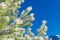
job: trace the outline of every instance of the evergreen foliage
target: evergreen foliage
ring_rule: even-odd
[[[27,9],[22,11],[20,17],[18,19],[17,16],[19,12],[17,9],[18,8],[22,7],[20,6],[22,2],[23,4],[24,0],[0,0],[0,40],[48,40],[48,36],[46,36],[46,32],[47,30],[46,23],[48,23],[44,20],[43,19],[42,24],[40,28],[38,29],[37,30],[37,35],[36,35],[32,32],[30,27],[28,26],[32,26],[32,21],[34,21],[35,17],[34,19],[34,14],[32,12],[29,16],[28,14],[32,9],[31,5],[30,7],[27,7]],[[28,27],[27,34],[24,34],[26,31],[27,30],[22,27]],[[11,22],[12,21],[14,22]]]

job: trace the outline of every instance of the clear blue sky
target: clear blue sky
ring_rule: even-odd
[[[35,19],[33,23],[34,25],[32,26],[32,30],[35,34],[36,33],[36,29],[39,28],[40,24],[41,25],[42,20],[46,20],[47,22],[48,29],[47,34],[49,35],[56,34],[54,35],[59,34],[60,34],[60,0],[25,0],[25,2],[20,6],[22,6],[20,10],[19,8],[20,12],[25,9],[29,6],[32,6],[33,10],[30,12],[33,12],[35,15]]]

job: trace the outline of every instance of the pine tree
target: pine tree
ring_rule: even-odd
[[[20,4],[24,2],[24,0],[0,0],[0,40],[48,40],[48,36],[46,36],[47,27],[46,24],[47,23],[44,19],[42,22],[42,24],[40,28],[38,29],[37,30],[37,35],[36,35],[32,32],[30,27],[28,26],[32,26],[32,21],[34,21],[35,17],[34,19],[34,14],[32,12],[29,16],[28,13],[32,10],[32,6],[27,7],[27,9],[22,11],[20,17],[18,18],[17,16],[19,12],[19,10],[16,10],[22,6],[19,5],[22,5]],[[27,32],[25,28],[22,27],[28,27],[27,30]],[[28,32],[25,34],[23,33]]]

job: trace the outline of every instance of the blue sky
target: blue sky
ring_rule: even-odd
[[[45,24],[49,27],[48,28],[47,34],[50,35],[55,34],[53,35],[60,34],[60,0],[25,0],[25,2],[20,6],[22,6],[20,10],[19,8],[20,12],[21,12],[21,11],[26,9],[28,6],[32,6],[33,10],[30,12],[33,12],[35,15],[35,19],[33,23],[32,30],[35,34],[36,33],[36,29],[39,28],[40,24],[41,25],[42,20],[46,20],[47,22],[47,24]]]

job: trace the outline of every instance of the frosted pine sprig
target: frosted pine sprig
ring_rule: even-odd
[[[33,10],[32,9],[32,6],[31,6],[26,9],[29,11]]]
[[[48,36],[45,36],[46,35],[47,27],[46,24],[47,22],[44,20],[42,21],[42,24],[40,28],[38,28],[38,30],[37,30],[37,35],[36,35],[31,31],[32,28],[29,27],[34,24],[32,24],[32,21],[34,21],[36,19],[34,18],[34,13],[31,13],[30,15],[27,14],[30,13],[31,10],[32,10],[32,6],[27,7],[26,10],[24,10],[21,12],[21,14],[19,18],[17,18],[17,16],[19,12],[19,10],[16,9],[21,8],[20,4],[21,5],[21,3],[23,3],[24,2],[24,0],[0,0],[0,25],[2,25],[0,26],[0,38],[1,40],[48,40]],[[27,27],[27,31],[26,31],[26,29],[22,27]],[[1,24],[2,22],[3,24]],[[11,22],[11,21],[13,21]],[[28,32],[26,33],[26,32]]]

